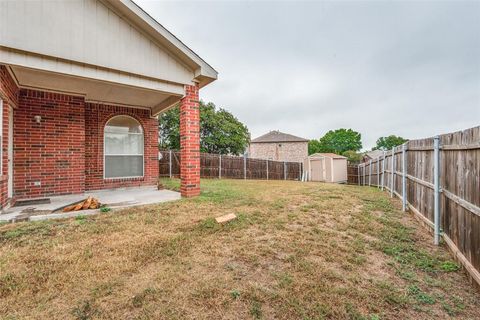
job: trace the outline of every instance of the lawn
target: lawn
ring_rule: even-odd
[[[452,259],[444,245],[438,248],[431,245],[432,237],[408,214],[402,213],[397,202],[375,188],[289,181],[202,180],[202,195],[196,198],[105,213],[99,215],[66,220],[0,226],[0,318],[5,319],[440,319],[447,318],[480,319],[480,295],[469,283],[464,273]],[[238,219],[224,226],[217,225],[213,217],[236,212]],[[178,180],[163,180],[169,188],[178,188]]]

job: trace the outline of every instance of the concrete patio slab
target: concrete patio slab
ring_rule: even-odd
[[[181,199],[180,193],[168,190],[159,190],[154,186],[147,186],[145,187],[135,187],[107,190],[102,190],[87,192],[83,194],[50,197],[50,203],[44,204],[27,205],[12,207],[4,211],[0,216],[0,220],[5,222],[9,221],[14,222],[19,219],[24,220],[36,221],[40,220],[72,217],[80,215],[89,215],[96,214],[101,211],[99,209],[91,210],[82,210],[74,212],[63,213],[61,210],[55,213],[49,213],[54,210],[78,201],[84,200],[89,196],[97,198],[101,203],[113,209],[123,208],[131,206],[145,205]]]

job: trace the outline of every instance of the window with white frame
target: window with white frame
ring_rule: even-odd
[[[144,173],[144,135],[142,127],[138,121],[130,116],[120,115],[112,118],[107,122],[104,131],[104,178],[124,178],[143,177]]]

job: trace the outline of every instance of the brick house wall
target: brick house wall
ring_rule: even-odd
[[[86,165],[85,169],[86,183],[86,190],[108,189],[111,188],[146,185],[151,185],[156,184],[159,170],[158,151],[158,122],[156,118],[150,117],[150,111],[146,109],[137,109],[120,106],[107,105],[94,103],[86,103],[85,110],[85,126],[86,144],[85,153]],[[104,128],[109,119],[117,115],[127,115],[133,117],[142,125],[144,133],[144,177],[140,178],[116,179],[103,179],[103,165]]]
[[[14,105],[13,126],[13,144],[14,148],[13,165],[14,170],[13,187],[13,200],[67,194],[80,193],[90,190],[156,184],[158,176],[158,124],[156,118],[150,117],[150,110],[85,102],[84,97],[26,89],[18,89],[4,66],[0,66],[0,96],[3,101],[2,174],[0,178],[0,205],[2,209],[8,202],[8,119],[9,105]],[[144,177],[123,179],[103,179],[103,138],[104,126],[109,119],[117,115],[128,115],[138,120],[144,130]],[[41,116],[40,124],[35,120],[35,116]]]
[[[9,117],[10,107],[16,107],[18,104],[18,99],[19,91],[14,81],[11,77],[6,67],[0,64],[0,97],[3,102],[3,115],[2,128],[1,151],[1,157],[2,161],[0,170],[2,174],[0,177],[0,208],[4,207],[9,203],[8,194],[8,141]]]
[[[262,142],[254,143],[252,142],[249,147],[249,157],[252,158],[266,159],[278,161],[297,162],[303,162],[308,155],[308,142]]]
[[[21,89],[18,108],[14,112],[14,195],[18,198],[33,198],[48,195],[54,195],[76,193],[82,193],[85,189],[85,105],[83,97],[32,90]],[[39,123],[33,118],[40,115],[41,119]]]

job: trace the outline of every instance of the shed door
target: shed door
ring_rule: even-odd
[[[323,168],[322,161],[318,159],[316,160],[311,160],[311,171],[310,173],[312,182],[313,181],[323,181]]]
[[[325,180],[329,182],[333,182],[333,160],[330,158],[325,158],[325,177],[324,175]]]

